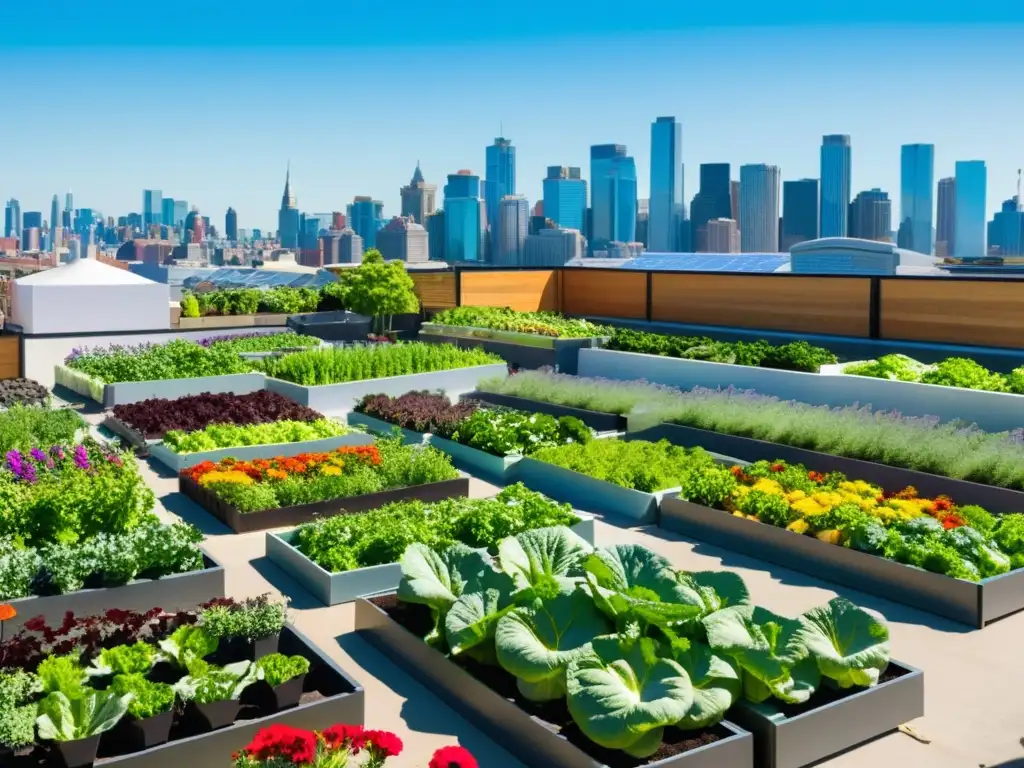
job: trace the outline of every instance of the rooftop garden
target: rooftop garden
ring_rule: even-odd
[[[1018,367],[1006,374],[989,370],[972,359],[959,357],[949,358],[932,365],[921,363],[905,355],[891,354],[874,360],[847,365],[842,368],[843,374],[909,382],[914,382],[969,389],[1019,394],[1024,394],[1024,366]]]
[[[506,308],[482,306],[464,306],[447,309],[436,314],[431,320],[435,324],[539,335],[565,339],[572,338],[585,338],[605,336],[612,332],[610,327],[596,324],[581,318],[571,318],[552,312],[522,312]]]

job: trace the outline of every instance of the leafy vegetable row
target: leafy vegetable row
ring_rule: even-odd
[[[246,424],[234,424],[212,423],[201,429],[189,432],[171,430],[164,435],[163,444],[172,451],[179,454],[188,454],[243,446],[283,444],[317,440],[346,435],[354,430],[338,420],[321,417],[311,420],[283,420]],[[299,413],[302,417],[308,414]]]
[[[37,446],[51,446],[57,444],[66,444],[74,441],[78,432],[86,427],[85,422],[75,410],[65,408],[59,409],[48,409],[17,404],[13,404],[6,411],[0,412],[0,453],[7,454],[10,450],[28,451]]]
[[[923,364],[905,355],[893,354],[883,356],[875,360],[848,365],[843,368],[843,374],[903,381],[925,383],[959,388],[1024,394],[1024,366],[1017,367],[1008,374],[991,371],[970,358],[948,358],[934,365]]]
[[[581,318],[569,318],[554,312],[521,312],[506,308],[483,306],[461,306],[444,310],[433,317],[433,322],[437,324],[523,333],[563,338],[585,338],[605,336],[612,331],[610,327],[596,324]]]

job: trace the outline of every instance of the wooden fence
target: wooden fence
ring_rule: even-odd
[[[445,272],[411,273],[426,311],[434,311],[455,306],[505,306],[524,311],[544,310],[597,318],[620,318],[803,333],[985,346],[1024,348],[1024,281],[1013,278],[820,276],[781,274],[634,271],[609,268],[568,267],[552,269],[500,269],[458,268]]]

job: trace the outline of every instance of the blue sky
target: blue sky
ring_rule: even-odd
[[[76,207],[93,207],[110,216],[140,210],[143,187],[188,200],[220,226],[229,204],[239,212],[239,227],[274,229],[288,160],[300,208],[312,212],[342,210],[355,194],[383,199],[387,216],[398,211],[398,194],[419,159],[428,181],[443,187],[444,175],[465,167],[483,173],[485,147],[502,130],[517,146],[519,192],[537,200],[546,165],[587,165],[591,143],[624,143],[637,159],[641,197],[648,196],[650,123],[658,115],[675,115],[683,124],[687,203],[695,192],[700,162],[734,163],[765,162],[780,165],[784,179],[818,176],[818,148],[822,133],[852,134],[854,191],[880,186],[898,203],[900,143],[936,143],[936,178],[953,174],[955,159],[984,159],[989,167],[989,211],[1015,192],[1017,167],[1024,166],[1022,77],[1024,6],[1014,1],[973,5],[899,0],[881,6],[803,1],[770,4],[736,1],[728,5],[733,26],[724,26],[722,4],[639,1],[625,3],[522,0],[514,5],[457,2],[379,4],[220,2],[178,7],[102,1],[94,3],[47,2],[45,20],[34,2],[6,7],[0,39],[0,71],[7,73],[5,116],[0,128],[0,198],[18,197],[24,210],[48,211],[52,194],[74,191]]]

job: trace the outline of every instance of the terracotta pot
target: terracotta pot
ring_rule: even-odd
[[[211,730],[222,728],[233,724],[241,708],[241,702],[237,700],[227,700],[201,704],[190,702],[190,707],[197,716],[208,725]]]
[[[275,696],[277,711],[297,706],[301,698],[306,674],[302,674],[278,686],[271,688]]]
[[[140,749],[148,749],[168,742],[173,719],[173,708],[165,712],[145,719],[126,718],[126,732],[131,734],[132,743]]]
[[[97,735],[78,740],[54,742],[55,750],[61,761],[66,768],[83,768],[91,765],[95,762],[100,741],[101,735]]]

